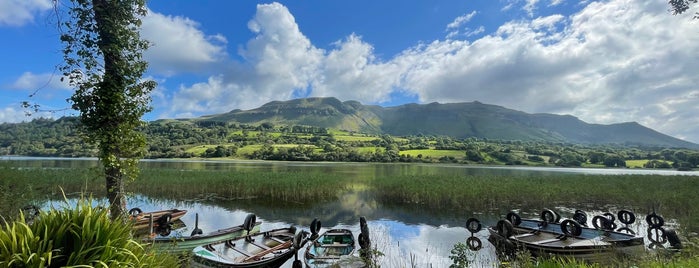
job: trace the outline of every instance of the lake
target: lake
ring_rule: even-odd
[[[409,205],[385,205],[358,187],[344,192],[334,201],[309,204],[277,203],[261,200],[237,200],[219,196],[203,196],[193,199],[169,199],[143,195],[136,193],[128,198],[128,208],[140,207],[144,212],[173,208],[185,209],[190,211],[181,219],[185,226],[174,231],[172,235],[188,235],[194,228],[195,215],[199,214],[199,228],[205,232],[242,224],[248,213],[254,213],[262,223],[262,230],[296,225],[307,230],[311,221],[316,218],[322,222],[323,230],[330,228],[347,228],[359,235],[359,216],[367,217],[371,233],[372,244],[385,256],[378,259],[381,267],[448,267],[451,263],[450,252],[456,243],[464,243],[470,235],[464,225],[469,216],[478,218],[484,226],[493,225],[505,216],[497,213],[485,211],[460,212],[431,210]],[[699,172],[693,171],[689,172],[669,170],[563,168],[494,166],[475,166],[428,164],[327,163],[251,161],[143,160],[142,168],[174,169],[179,170],[235,170],[256,169],[274,172],[319,172],[338,174],[352,178],[405,174],[439,174],[450,175],[461,174],[478,175],[497,174],[517,176],[526,176],[555,173],[562,177],[568,174],[641,174],[698,176]],[[2,157],[0,160],[11,162],[13,166],[29,168],[81,168],[97,166],[96,159]],[[482,241],[483,249],[470,253],[470,260],[473,267],[493,267],[499,264],[494,247],[487,241],[488,233],[484,229],[474,235]],[[505,210],[515,209],[525,218],[537,218],[542,208],[513,208],[505,208]],[[571,217],[576,208],[552,207],[564,217]],[[589,218],[607,212],[604,206],[587,211]],[[647,228],[643,224],[635,224],[631,229],[644,236]],[[680,222],[666,218],[669,226],[678,226]],[[55,201],[46,206],[60,206],[62,202]],[[291,267],[290,262],[284,267]]]

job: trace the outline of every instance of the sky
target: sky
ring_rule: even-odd
[[[189,1],[152,0],[147,2],[149,14],[142,18],[141,36],[153,45],[143,53],[150,66],[144,78],[158,81],[158,87],[151,93],[153,110],[143,118],[147,121],[168,118],[188,118],[227,112],[236,109],[252,109],[271,101],[311,97],[329,97],[388,107],[411,103],[450,103],[479,101],[529,113],[549,113],[575,116],[588,123],[601,124],[636,122],[665,134],[699,144],[699,20],[691,19],[699,4],[683,15],[672,16],[666,0],[611,0],[605,1],[573,0],[438,0],[429,1],[383,0],[328,1],[324,0],[286,1],[275,2],[206,0]],[[22,122],[37,117],[59,117],[77,115],[67,101],[74,90],[61,82],[56,66],[64,59],[56,22],[66,20],[55,13],[52,0],[0,0],[0,122]],[[20,104],[23,100],[38,104],[41,110],[28,117]],[[66,0],[59,0],[59,12]]]

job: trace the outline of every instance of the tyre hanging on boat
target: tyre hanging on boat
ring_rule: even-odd
[[[664,224],[664,220],[662,216],[658,215],[654,212],[653,212],[646,216],[645,220],[649,227],[654,228],[662,227]]]
[[[633,212],[626,210],[620,210],[617,215],[618,218],[620,222],[627,225],[632,224],[636,221],[636,218]]]
[[[580,210],[576,210],[572,218],[577,222],[583,226],[587,226],[587,215],[584,211]]]
[[[474,218],[470,218],[466,221],[466,225],[467,229],[468,230],[472,233],[476,233],[480,231],[482,228],[482,226],[478,219]]]
[[[561,230],[564,234],[576,237],[581,235],[582,233],[582,228],[580,224],[574,220],[566,219],[566,220],[562,221],[560,225]]]
[[[560,215],[552,210],[550,209],[544,209],[541,213],[540,218],[541,216],[541,220],[546,222],[549,223],[558,223],[560,219]]]
[[[136,207],[131,209],[130,209],[128,213],[129,213],[130,216],[135,217],[143,212],[142,211],[140,208]]]
[[[506,215],[506,219],[510,221],[514,226],[519,226],[521,223],[521,218],[516,212],[512,211]]]
[[[511,236],[513,232],[513,227],[512,223],[508,220],[502,219],[504,220],[499,220],[496,225],[496,229],[498,234],[505,238],[507,238]]]
[[[252,214],[248,214],[245,219],[243,225],[243,229],[247,231],[249,233],[255,227],[256,221],[256,215],[251,213]]]
[[[321,228],[321,221],[317,219],[313,219],[310,226],[310,230],[313,237],[314,236],[318,235],[319,232]]]

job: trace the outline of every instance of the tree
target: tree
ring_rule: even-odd
[[[671,11],[673,15],[676,15],[681,14],[688,10],[690,8],[690,4],[696,4],[699,0],[670,0],[668,1],[671,7]],[[699,19],[699,13],[696,13],[694,17],[695,19]]]
[[[138,172],[137,162],[145,152],[145,135],[137,130],[145,124],[141,119],[143,115],[151,110],[149,93],[156,87],[155,81],[140,81],[147,67],[147,63],[142,58],[142,52],[149,46],[148,42],[140,38],[139,29],[141,23],[140,18],[146,15],[145,0],[71,0],[72,5],[68,6],[69,20],[58,25],[61,32],[60,39],[65,46],[63,50],[64,62],[59,68],[75,91],[69,101],[73,109],[80,111],[80,118],[86,141],[97,145],[99,151],[98,157],[102,165],[106,181],[107,196],[110,204],[110,216],[115,219],[125,213],[124,179],[136,179]],[[59,3],[54,1],[57,9]]]

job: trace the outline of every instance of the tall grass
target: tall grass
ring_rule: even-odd
[[[148,195],[178,198],[194,198],[198,196],[213,194],[223,198],[232,199],[246,199],[259,198],[273,201],[296,202],[302,203],[310,201],[320,201],[334,199],[347,188],[347,182],[329,173],[315,172],[291,172],[247,171],[207,170],[186,170],[182,171],[169,169],[144,169],[140,179],[128,188],[132,191]]]

